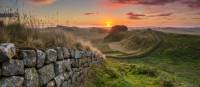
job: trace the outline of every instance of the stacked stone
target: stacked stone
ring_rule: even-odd
[[[10,43],[5,43],[0,45],[0,65],[1,63],[0,74],[1,78],[0,79],[0,87],[80,87],[82,83],[83,85],[84,78],[87,74],[88,70],[88,67],[93,64],[97,64],[98,58],[101,62],[101,58],[100,56],[96,56],[96,53],[92,52],[75,50],[73,49],[68,49],[64,47],[57,47],[53,49],[42,50],[34,49],[19,49],[17,53],[14,44]]]

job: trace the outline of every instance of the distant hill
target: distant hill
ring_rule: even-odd
[[[155,48],[158,44],[159,46],[160,40],[157,35],[156,35],[154,31],[150,30],[136,30],[134,31],[122,32],[109,34],[108,36],[104,38],[105,42],[109,42],[109,47],[114,50],[117,51],[127,54],[130,56],[138,56],[149,52],[154,49],[155,49]],[[119,55],[117,56],[122,58],[123,55],[119,56]]]
[[[158,31],[159,31],[167,33],[172,33],[179,34],[183,34],[196,35],[200,35],[200,28],[157,28],[153,30]]]
[[[90,79],[93,84],[92,86],[85,86],[88,87],[93,87],[98,86],[103,87],[104,84],[109,87],[132,87],[136,86],[141,87],[199,87],[200,75],[199,63],[200,61],[200,44],[199,46],[200,40],[200,36],[196,35],[179,34],[169,33],[151,30],[133,30],[131,31],[114,33],[107,35],[104,39],[104,43],[105,45],[99,48],[105,49],[104,53],[105,53],[107,57],[106,68],[101,69],[96,71],[91,75],[92,79]],[[134,74],[133,70],[139,70],[140,73]],[[158,77],[148,77],[148,75],[158,75]],[[135,67],[139,66],[145,66],[147,67],[142,67],[139,69]],[[100,85],[96,83],[101,82]],[[130,66],[126,66],[126,64],[129,65]],[[149,79],[150,81],[145,81]],[[155,79],[151,80],[150,79]]]

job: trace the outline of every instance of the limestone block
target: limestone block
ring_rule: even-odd
[[[61,87],[69,87],[68,84],[68,82],[66,81],[64,81]]]
[[[47,55],[45,63],[48,64],[56,61],[57,59],[57,51],[53,49],[50,49],[46,50],[46,57]]]
[[[75,50],[73,49],[71,49],[69,50],[70,54],[70,58],[75,58]]]
[[[66,71],[68,72],[72,71],[71,67],[71,63],[70,59],[66,59],[65,58],[64,63],[66,67]]]
[[[40,78],[41,85],[47,84],[49,81],[55,77],[54,68],[53,64],[48,64],[50,65],[47,65],[38,70],[39,74],[39,78]]]
[[[56,85],[55,81],[53,80],[49,82],[48,82],[46,87],[55,87]]]
[[[70,72],[65,72],[63,75],[65,80],[68,80],[70,76]]]
[[[80,59],[82,56],[82,55],[81,51],[76,50],[75,53],[75,57],[76,59]]]
[[[37,68],[40,68],[44,65],[45,61],[46,55],[43,51],[39,50],[35,51],[37,52]]]
[[[63,52],[64,56],[63,54],[64,58],[68,59],[69,57],[70,59],[70,54],[69,49],[68,49],[64,47],[63,48]]]
[[[25,67],[34,67],[36,64],[36,52],[33,50],[21,50],[20,53],[22,54],[20,54],[23,59]]]
[[[60,60],[64,59],[64,55],[63,50],[61,47],[56,47],[57,55],[59,60]]]
[[[54,63],[55,74],[57,75],[62,73],[66,71],[67,66],[65,66],[64,61],[58,61]]]
[[[56,76],[54,79],[56,83],[56,87],[60,87],[64,81],[64,77],[63,74],[59,74],[61,75]]]
[[[25,71],[25,84],[24,82],[25,87],[38,87],[39,85],[39,77],[37,72],[35,68],[26,68]],[[48,72],[48,71],[47,70],[47,72]]]
[[[55,74],[57,75],[62,73],[66,71],[71,71],[71,66],[69,58],[68,60],[58,61],[54,63]]]
[[[12,77],[4,78],[1,80],[2,84],[1,82],[0,87],[23,87],[24,78],[19,76],[10,76]]]
[[[12,58],[16,55],[16,48],[14,44],[12,43],[3,43],[1,44],[0,45],[0,62],[2,62]]]
[[[17,75],[21,75],[24,74],[24,64],[22,60],[9,60],[11,61],[3,62],[2,67],[2,75],[5,76]]]

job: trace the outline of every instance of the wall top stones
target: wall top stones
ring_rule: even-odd
[[[47,56],[49,56],[50,57],[46,63],[48,63],[52,62],[58,59],[67,58],[76,58],[76,59],[92,56],[96,56],[103,57],[101,56],[95,52],[89,51],[83,51],[71,49],[68,49],[64,47],[57,47],[53,49],[51,48],[46,50],[44,55],[42,50],[37,50],[39,49],[35,50],[37,51],[28,49],[26,50],[20,50],[20,53],[24,54],[23,58],[31,57],[32,56],[36,56],[34,55],[38,54],[37,56],[39,57],[44,56],[42,57]],[[17,54],[16,50],[18,49],[14,46],[16,45],[12,43],[1,43],[0,46],[0,62],[6,61],[13,58],[14,56],[19,55],[21,54]],[[36,59],[34,58],[33,58],[31,59]],[[27,62],[29,62],[28,60]],[[33,63],[32,65],[34,65]],[[28,55],[29,54],[31,55]],[[55,58],[56,56],[56,59]]]
[[[1,57],[0,62],[5,61],[12,58],[16,55],[16,48],[14,44],[12,43],[4,43],[0,44],[0,55],[2,58]]]

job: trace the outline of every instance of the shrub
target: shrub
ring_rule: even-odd
[[[165,80],[161,80],[161,84],[160,82],[161,86],[162,87],[174,87],[174,85],[172,81]]]
[[[105,67],[104,71],[111,77],[109,78],[119,78],[120,76],[120,75],[117,71],[112,68],[108,67]]]
[[[3,21],[0,21],[0,27],[4,27],[4,25]]]
[[[160,86],[163,87],[175,87],[175,83],[176,85],[179,84],[176,80],[175,77],[170,74],[169,74],[165,72],[160,72],[160,77],[159,75],[160,81]]]
[[[128,27],[124,25],[116,25],[112,27],[110,31],[110,33],[113,33],[126,31],[128,30]]]
[[[137,74],[146,75],[152,77],[157,77],[159,73],[158,72],[156,69],[150,67],[144,66],[138,66],[134,67],[134,69],[132,71],[133,74]]]

